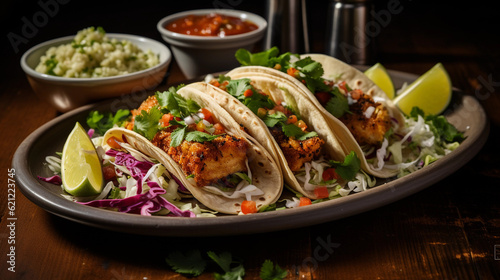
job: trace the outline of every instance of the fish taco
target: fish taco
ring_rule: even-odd
[[[244,50],[239,50],[236,56],[243,66],[230,71],[228,75],[244,76],[253,73],[267,74],[284,79],[295,85],[299,92],[310,100],[314,105],[325,117],[327,122],[345,151],[354,151],[361,160],[362,169],[369,174],[381,178],[388,178],[397,175],[401,170],[401,157],[388,156],[387,148],[394,142],[400,140],[395,136],[404,128],[405,120],[403,115],[382,90],[365,75],[355,68],[337,59],[326,55],[318,54],[295,55],[287,53],[278,56],[277,49],[274,48],[258,54],[251,54]]]
[[[275,202],[282,192],[283,180],[279,166],[271,154],[250,136],[241,130],[237,122],[209,96],[202,95],[187,86],[179,89],[171,88],[167,91],[159,92],[147,98],[136,110],[132,110],[132,119],[122,128],[112,128],[105,134],[105,141],[112,139],[117,142],[126,142],[142,152],[160,161],[183,186],[199,201],[208,208],[225,214],[253,213]]]
[[[329,128],[324,116],[314,107],[310,101],[302,95],[294,93],[297,89],[285,80],[268,75],[254,74],[239,76],[222,75],[209,81],[190,84],[186,87],[193,87],[209,95],[231,114],[235,120],[241,124],[245,130],[270,151],[281,165],[286,184],[293,190],[311,199],[319,199],[328,198],[332,193],[336,193],[349,181],[354,179],[359,170],[359,161],[355,155],[346,153],[341,144]]]

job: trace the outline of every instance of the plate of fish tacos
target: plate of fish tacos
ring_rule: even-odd
[[[304,55],[278,54],[275,49],[253,54],[241,49],[236,55],[242,66],[229,71],[158,91],[146,97],[126,96],[120,99],[86,106],[60,116],[33,133],[19,147],[12,163],[18,172],[21,191],[31,200],[51,213],[82,223],[108,229],[150,235],[195,236],[244,234],[288,229],[334,220],[370,210],[405,197],[425,188],[456,171],[479,151],[487,136],[486,118],[477,101],[465,96],[445,116],[426,116],[417,109],[412,116],[405,116],[378,87],[357,68],[324,55],[308,54]],[[100,158],[104,184],[100,193],[92,196],[76,197],[68,193],[60,177],[61,158],[60,151],[65,139],[53,140],[68,133],[76,121],[84,124]],[[416,79],[415,75],[390,70],[395,85],[401,86]],[[40,143],[50,144],[51,149],[41,149]],[[462,117],[466,110],[469,118]]]

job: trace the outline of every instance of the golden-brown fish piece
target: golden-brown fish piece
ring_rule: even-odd
[[[198,186],[206,186],[237,172],[247,172],[247,168],[246,164],[248,143],[242,138],[224,134],[209,142],[189,142],[184,140],[178,147],[170,147],[171,136],[171,132],[174,128],[171,127],[156,134],[152,141],[153,144],[163,150],[176,162],[180,165],[186,176],[194,175],[194,179]]]
[[[383,140],[386,133],[391,127],[391,119],[387,110],[381,103],[374,101],[369,95],[363,94],[349,107],[350,112],[343,115],[340,119],[347,127],[360,145],[379,145]]]
[[[159,106],[159,105],[158,101],[154,95],[153,96],[149,96],[146,100],[142,102],[138,109],[131,110],[131,113],[132,117],[130,121],[125,124],[125,128],[131,130],[133,129],[134,125],[135,118],[138,114],[139,116],[143,110],[147,112],[152,108],[155,107]]]
[[[270,128],[271,133],[280,147],[292,172],[299,171],[306,162],[309,162],[319,156],[321,149],[325,141],[317,136],[309,138],[305,140],[298,140],[294,138],[287,137],[282,131],[281,128]]]

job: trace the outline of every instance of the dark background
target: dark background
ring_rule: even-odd
[[[35,45],[50,39],[68,35],[74,35],[77,31],[89,26],[101,26],[109,33],[124,33],[140,35],[162,41],[155,24],[165,16],[180,11],[202,8],[228,8],[248,11],[264,16],[266,0],[217,0],[201,1],[197,0],[179,1],[141,1],[51,0],[25,1],[3,0],[1,4],[1,37],[2,54],[10,57],[14,56],[18,59],[8,61],[19,61],[23,52]],[[499,23],[494,6],[487,1],[427,1],[391,0],[398,2],[402,9],[401,13],[392,15],[388,23],[374,39],[373,43],[377,51],[375,60],[382,63],[395,62],[404,57],[405,62],[443,62],[460,57],[464,59],[484,59],[491,62],[492,72],[497,78],[499,57],[491,55],[492,50],[500,48]],[[329,0],[307,0],[308,20],[312,52],[324,52],[324,43],[319,43],[325,38],[328,6]],[[426,36],[432,38],[432,44],[421,44],[418,39],[400,40],[392,47],[388,43],[396,37],[406,37],[417,29],[427,31]],[[27,20],[33,24],[36,19],[41,24],[27,38],[22,34]],[[407,56],[407,50],[415,48],[429,49],[428,56]],[[18,44],[17,50],[8,39],[8,33],[24,37],[26,41]],[[387,8],[389,0],[375,0],[373,4],[376,12]],[[469,57],[467,50],[471,48],[479,48],[484,57]],[[9,75],[22,73],[18,63],[7,67]],[[451,44],[463,46],[451,53],[448,48]],[[52,11],[52,16],[44,11],[43,6],[49,6]],[[378,47],[381,41],[385,43],[383,48]],[[131,18],[130,11],[135,11],[135,15]],[[45,13],[45,17],[39,15]]]

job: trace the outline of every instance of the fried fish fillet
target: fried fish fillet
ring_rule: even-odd
[[[310,161],[318,157],[320,153],[322,147],[325,142],[317,136],[309,138],[305,140],[298,140],[294,138],[287,137],[280,128],[271,128],[270,131],[272,135],[280,147],[292,172],[299,171],[305,163]]]
[[[176,162],[180,165],[186,176],[193,175],[194,179],[198,186],[204,186],[209,185],[231,174],[238,172],[247,172],[247,168],[246,164],[248,143],[245,139],[226,134],[222,135],[211,141],[202,143],[196,142],[192,142],[184,140],[178,147],[170,147],[172,128],[157,133],[153,139],[152,143],[163,150]]]
[[[149,96],[146,100],[145,99],[137,109],[131,110],[132,117],[130,121],[129,122],[125,124],[125,128],[131,130],[133,129],[134,125],[135,118],[138,114],[139,116],[143,110],[147,112],[149,112],[150,109],[154,107],[158,107],[159,105],[158,101],[154,95],[153,96]]]
[[[378,145],[383,141],[385,133],[391,128],[391,118],[386,108],[380,103],[375,101],[368,95],[362,94],[360,98],[356,100],[356,102],[349,106],[350,112],[344,114],[340,119],[347,127],[360,145]]]

